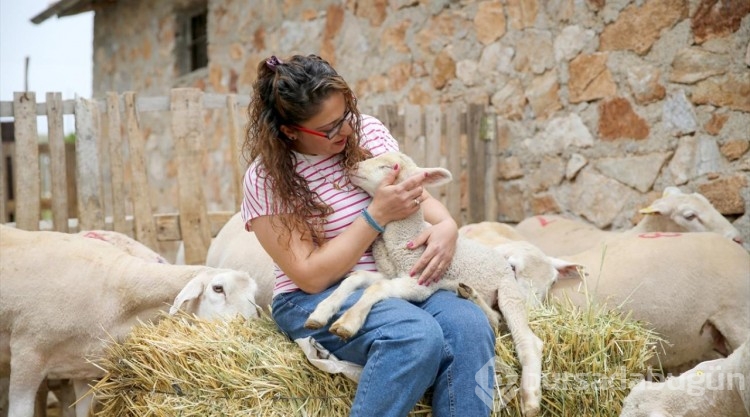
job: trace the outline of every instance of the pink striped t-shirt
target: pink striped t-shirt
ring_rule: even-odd
[[[334,210],[325,220],[324,229],[325,239],[331,239],[347,228],[360,214],[361,209],[367,207],[371,200],[370,196],[360,188],[353,185],[349,182],[340,163],[342,156],[339,154],[331,156],[315,156],[296,153],[297,160],[296,171],[306,180],[311,190],[315,192]],[[254,218],[282,213],[280,207],[274,200],[272,180],[267,177],[265,169],[255,160],[250,165],[244,176],[244,197],[241,209],[241,215],[247,231],[251,230],[250,221]],[[392,151],[398,151],[398,144],[384,125],[374,117],[362,114],[360,145],[368,150],[375,156]],[[294,291],[299,289],[277,265],[274,266],[275,280],[273,295]],[[370,248],[360,258],[352,270],[376,270],[375,264]]]

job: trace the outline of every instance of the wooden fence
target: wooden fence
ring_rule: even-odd
[[[107,93],[104,100],[79,99],[62,101],[60,93],[47,93],[45,102],[38,103],[34,92],[15,93],[13,102],[0,102],[0,117],[13,117],[16,141],[2,146],[0,158],[0,223],[8,222],[12,216],[17,227],[28,230],[49,229],[64,232],[94,229],[108,229],[128,234],[152,248],[159,248],[158,242],[184,240],[187,263],[203,263],[212,236],[239,209],[244,162],[240,156],[244,110],[249,102],[249,96],[208,94],[196,89],[173,89],[168,97],[137,97],[135,92]],[[387,125],[404,150],[421,166],[444,166],[454,174],[454,182],[431,192],[443,201],[459,224],[496,218],[495,173],[496,149],[495,118],[486,116],[484,106],[455,104],[443,109],[437,106],[383,106],[363,111],[377,116]],[[144,134],[139,122],[139,113],[168,111],[176,158],[178,193],[178,213],[153,213],[150,197]],[[201,173],[195,169],[205,153],[202,112],[207,109],[224,109],[229,123],[227,142],[232,161],[232,204],[234,211],[208,212],[203,190]],[[76,145],[64,144],[63,115],[75,115]],[[41,185],[44,171],[39,158],[49,154],[49,192],[43,195]],[[37,116],[47,117],[48,144],[39,144]],[[103,190],[105,178],[114,198],[105,201]],[[124,192],[125,171],[130,173],[130,193]],[[51,211],[51,220],[40,221],[44,209]],[[105,152],[109,160],[108,166],[102,163]]]

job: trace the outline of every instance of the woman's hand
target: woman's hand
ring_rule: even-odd
[[[384,226],[391,221],[403,219],[413,214],[420,208],[417,202],[421,203],[423,199],[422,195],[424,190],[423,184],[426,178],[424,175],[415,175],[408,178],[397,184],[394,183],[399,173],[399,167],[397,164],[388,176],[385,177],[378,187],[368,209],[371,216],[382,226]]]
[[[452,218],[448,218],[428,228],[412,240],[406,247],[413,249],[422,245],[426,245],[425,251],[410,271],[410,275],[414,276],[421,273],[418,283],[422,285],[428,285],[439,280],[450,264],[455,253],[458,234],[456,222]]]

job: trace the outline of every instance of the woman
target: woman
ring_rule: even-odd
[[[312,331],[302,326],[317,304],[331,293],[347,273],[355,269],[377,270],[369,247],[389,221],[404,219],[421,207],[431,227],[411,242],[410,247],[426,246],[424,253],[410,273],[424,286],[438,280],[454,254],[458,228],[446,209],[422,188],[423,177],[414,177],[393,185],[399,167],[379,187],[373,198],[349,182],[348,174],[356,163],[377,154],[399,149],[397,144],[381,121],[358,112],[354,96],[343,78],[322,58],[311,56],[295,56],[283,61],[274,56],[260,63],[249,113],[250,121],[244,146],[251,162],[245,176],[242,215],[248,230],[252,230],[277,266],[272,308],[274,321],[292,340],[311,336],[338,358],[364,365],[351,412],[352,416],[406,416],[430,386],[434,390],[432,404],[434,416],[487,416],[491,410],[475,392],[475,374],[491,371],[495,335],[480,308],[448,291],[439,291],[423,303],[414,304],[396,298],[377,302],[360,332],[344,342],[324,328]],[[359,290],[342,307],[343,312],[362,295]],[[492,393],[492,387],[482,387],[482,391]]]

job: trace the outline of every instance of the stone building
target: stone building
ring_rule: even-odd
[[[249,94],[257,63],[271,54],[316,53],[332,62],[353,87],[360,100],[368,105],[407,104],[485,103],[497,118],[498,169],[497,173],[498,221],[515,222],[537,213],[561,213],[586,220],[602,228],[629,228],[637,211],[670,184],[706,195],[750,239],[750,151],[750,0],[244,0],[63,0],[49,6],[35,21],[94,10],[94,95],[101,98],[105,92],[133,90],[142,95],[166,95],[173,86],[196,86],[207,92]],[[150,174],[168,196],[175,175],[170,165],[170,145],[165,145],[158,128],[149,126]],[[206,115],[212,127],[207,138],[211,156],[202,169],[219,172],[227,159],[221,144],[226,133],[220,116]],[[228,187],[220,177],[206,187],[209,201],[219,208]],[[144,123],[158,126],[158,116]]]

